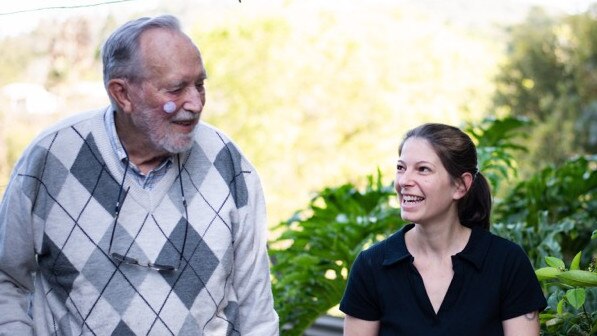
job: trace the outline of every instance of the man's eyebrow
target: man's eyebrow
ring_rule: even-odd
[[[178,80],[180,81],[177,81],[170,83],[170,87],[174,87],[174,88],[186,86],[187,85],[187,81],[182,80]]]

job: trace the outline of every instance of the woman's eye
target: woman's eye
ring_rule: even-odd
[[[397,171],[404,171],[405,169],[405,167],[403,165],[399,164],[397,164]]]
[[[431,170],[427,167],[423,166],[421,167],[420,167],[417,169],[421,172],[428,172]]]

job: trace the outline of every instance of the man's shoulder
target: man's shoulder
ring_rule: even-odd
[[[235,152],[236,155],[244,156],[234,140],[218,127],[203,121],[200,121],[195,137],[195,140],[204,151],[209,151],[214,150],[219,153],[223,149],[231,150]]]
[[[199,141],[207,140],[205,141],[212,141],[212,139],[220,139],[225,142],[230,142],[232,141],[231,137],[227,135],[224,131],[217,127],[205,121],[201,120],[198,125],[198,130],[196,133],[196,139]]]
[[[96,129],[101,125],[103,112],[107,109],[106,108],[82,112],[65,118],[48,127],[33,139],[21,155],[14,168],[15,171],[21,174],[26,174],[38,176],[41,171],[51,167],[57,157],[61,157],[65,160],[79,152],[76,145],[82,141],[77,142],[77,138],[82,138]],[[53,152],[52,157],[48,156],[48,152]],[[74,132],[67,132],[70,128]]]
[[[195,144],[206,157],[213,162],[217,162],[222,167],[242,167],[243,170],[250,171],[256,170],[254,165],[232,138],[219,128],[201,120],[195,135]]]

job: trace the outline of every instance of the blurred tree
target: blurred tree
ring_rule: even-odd
[[[521,165],[521,177],[528,176],[529,172],[553,163],[559,164],[575,154],[589,154],[597,152],[597,38],[597,21],[595,17],[597,6],[583,14],[557,18],[549,17],[544,11],[538,8],[533,9],[524,23],[512,27],[507,60],[497,78],[496,93],[494,97],[494,104],[496,112],[520,116],[527,116],[536,123],[530,136],[528,146],[530,152],[518,157]]]
[[[35,39],[28,37],[19,36],[17,37],[8,37],[0,40],[0,50],[3,50],[2,55],[0,58],[0,87],[9,84],[9,83],[22,80],[23,70],[27,68],[31,61],[40,56],[35,47]]]
[[[49,60],[49,67],[47,75],[46,86],[51,87],[61,84],[70,80],[77,80],[86,72],[85,70],[93,65],[96,60],[92,55],[97,41],[92,37],[93,33],[91,29],[89,19],[82,17],[72,17],[57,26],[58,31],[50,37],[47,53]]]
[[[389,6],[361,12],[349,7],[342,10],[321,8],[313,9],[288,8],[288,15],[260,15],[254,18],[223,22],[212,28],[202,23],[193,26],[192,36],[202,50],[208,73],[208,100],[203,118],[229,133],[253,161],[263,177],[272,221],[277,222],[310,199],[309,193],[324,186],[350,181],[379,167],[386,174],[393,174],[394,162],[400,135],[409,128],[426,121],[440,121],[453,124],[481,117],[493,88],[490,82],[499,55],[497,42],[480,33],[476,35],[401,7]]]
[[[483,19],[483,28],[463,25],[461,21],[444,21],[422,9],[402,4],[350,1],[341,7],[317,2],[289,1],[284,6],[267,6],[251,13],[251,6],[222,7],[198,5],[189,1],[185,15],[190,34],[202,50],[208,72],[208,100],[203,119],[219,127],[233,137],[252,160],[263,178],[267,196],[271,223],[276,223],[310,199],[310,193],[325,186],[352,181],[380,167],[384,175],[393,174],[400,134],[422,122],[437,121],[454,124],[481,118],[486,111],[493,88],[492,78],[503,47],[502,33]],[[31,38],[32,61],[22,65],[11,63],[12,70],[23,70],[18,79],[51,86],[50,91],[60,97],[61,113],[65,114],[107,103],[101,84],[100,61],[90,65],[88,61],[97,61],[102,40],[122,21],[125,13],[115,13],[104,20],[87,16],[62,20],[48,17],[35,32],[18,37],[24,41]],[[100,85],[95,94],[89,86],[78,85],[81,80],[91,80]],[[20,141],[4,142],[15,147],[6,153],[20,153]],[[0,59],[11,52],[11,45],[6,45]],[[27,140],[29,136],[13,127],[20,138]],[[89,97],[101,99],[98,103],[85,104]],[[153,15],[145,12],[138,15]]]

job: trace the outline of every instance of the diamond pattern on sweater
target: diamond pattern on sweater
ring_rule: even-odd
[[[62,163],[50,152],[44,148],[36,145],[32,150],[31,155],[34,159],[33,162],[40,167],[31,167],[33,172],[42,172],[43,176],[37,176],[24,179],[23,182],[25,191],[35,191],[35,193],[27,194],[28,198],[34,202],[34,206],[33,213],[46,221],[48,213],[55,204],[53,199],[60,191],[69,173]],[[38,188],[45,189],[41,192],[37,192]],[[51,170],[43,169],[46,167],[51,167]],[[44,183],[40,183],[43,178]]]
[[[152,315],[152,321],[150,331],[148,334],[163,335],[166,333],[158,333],[157,330],[164,327],[176,334],[180,334],[179,330],[181,329],[189,312],[182,301],[173,292],[169,292],[167,298],[156,307],[157,314]],[[167,321],[167,325],[164,325],[164,321]],[[193,333],[190,335],[197,334],[201,334],[199,333]],[[163,324],[163,327],[159,326]]]
[[[234,321],[238,320],[239,312],[239,306],[237,302],[229,301],[228,306],[224,309],[224,313],[228,321]],[[226,335],[229,335],[240,336],[240,333],[236,330],[235,330],[233,325],[229,323],[228,329]]]
[[[205,179],[210,169],[213,165],[203,150],[203,149],[198,146],[194,146],[182,168],[183,169],[182,176],[182,183],[185,188],[185,195],[187,202],[191,202],[198,192],[197,188],[191,186],[200,186]],[[180,200],[180,190],[173,188],[169,190],[169,196],[181,213],[183,213],[183,208],[182,203]],[[177,179],[174,183],[178,184],[180,183]]]
[[[152,303],[147,302],[147,295],[137,294],[129,304],[125,312],[121,315],[123,321],[140,335],[147,335],[150,329],[155,322],[160,307],[163,303],[163,298],[158,301],[156,300]],[[153,291],[155,291],[155,283],[148,280],[149,284],[143,284],[147,287],[151,286]],[[162,311],[160,318],[164,319]]]
[[[183,261],[178,272],[162,272],[161,274],[188,309],[192,306],[198,294],[205,286],[219,263],[218,259],[191,225],[188,225],[187,240]],[[172,241],[182,241],[184,236],[184,231],[186,227],[186,223],[184,220],[179,222],[169,238]],[[166,244],[157,261],[161,260],[162,253],[167,254],[173,253],[171,244]]]
[[[77,156],[70,169],[71,173],[103,207],[113,215],[117,197],[120,187],[119,183],[108,173],[102,160],[94,140],[93,135],[89,134],[85,140],[85,145],[81,146]]]
[[[120,322],[114,330],[111,335],[114,336],[134,336],[136,335],[128,326],[124,321],[120,321]]]
[[[113,262],[107,255],[107,248],[103,251],[100,247],[96,247],[94,251],[89,257],[85,265],[81,271],[82,274],[86,276],[88,281],[93,284],[98,292],[121,314],[122,314],[136,293],[134,289],[142,283],[147,274],[146,272],[138,272],[137,267],[129,265],[120,265],[120,272],[114,267]],[[108,246],[111,233],[108,229],[99,246]],[[117,234],[123,235],[127,235],[123,230]],[[138,248],[132,247],[132,250],[138,251]],[[98,272],[98,270],[106,270],[103,272]],[[126,271],[134,268],[129,272]]]
[[[190,314],[188,314],[180,330],[179,335],[198,335],[202,334],[202,331],[197,324],[197,320]]]
[[[246,205],[248,201],[248,192],[242,171],[241,160],[242,158],[236,147],[230,144],[226,144],[217,155],[214,165],[229,187],[237,207],[242,207]]]
[[[248,192],[242,165],[243,159],[237,149],[216,133],[204,134],[223,141],[204,150],[195,145],[181,168],[182,172],[162,194],[131,189],[115,227],[113,251],[138,259],[142,264],[147,261],[177,266],[186,230],[187,234],[183,260],[178,272],[161,272],[129,264],[116,264],[107,253],[112,231],[112,219],[122,177],[109,156],[105,156],[110,172],[99,153],[106,150],[106,141],[96,132],[93,136],[85,126],[60,130],[54,138],[48,136],[29,158],[40,167],[26,170],[30,175],[23,179],[29,193],[28,197],[41,203],[35,209],[37,216],[45,221],[44,253],[39,257],[40,271],[48,285],[46,293],[48,302],[62,301],[53,307],[48,325],[58,335],[199,335],[217,330],[219,334],[236,334],[233,323],[238,321],[238,307],[228,299],[237,299],[232,286],[233,250],[232,233],[239,224],[238,209],[248,203]],[[181,178],[189,210],[187,223],[178,178]],[[71,150],[63,151],[65,143]],[[43,147],[50,147],[51,153]]]
[[[152,336],[176,335],[178,335],[177,331],[170,328],[173,326],[170,324],[166,325],[163,321],[159,320],[156,320],[154,324],[152,325],[150,330],[148,331],[147,335]]]
[[[56,289],[55,294],[60,300],[64,304],[67,300],[75,280],[79,274],[79,272],[62,252],[60,248],[54,244],[52,240],[46,235],[44,235],[42,252],[38,257],[38,262],[42,272],[46,278]]]
[[[188,226],[187,241],[189,243],[191,233],[195,232],[191,225],[187,223],[186,219],[181,217],[166,241],[163,246],[156,260],[156,263],[159,264],[171,265],[177,267],[179,262],[182,251],[183,240],[185,239],[185,231]],[[191,246],[186,245],[185,250]],[[172,244],[176,242],[176,245]]]
[[[115,328],[116,328],[121,319],[121,316],[105,298],[90,295],[90,300],[92,299],[95,301],[92,309],[83,314],[83,321],[75,321],[79,324],[79,328],[83,331],[78,336],[91,334],[100,335],[106,335]]]

